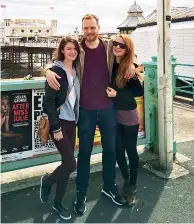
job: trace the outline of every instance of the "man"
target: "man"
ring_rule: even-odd
[[[101,135],[101,139],[103,151],[102,154],[103,178],[104,186],[103,184],[102,194],[110,198],[112,202],[118,205],[123,205],[124,201],[120,196],[115,182],[116,148],[116,116],[112,101],[106,94],[106,90],[110,83],[114,58],[112,51],[112,41],[105,40],[101,40],[98,36],[100,28],[98,19],[95,15],[87,14],[82,18],[82,29],[84,38],[81,43],[80,60],[80,65],[77,66],[77,70],[81,85],[80,112],[78,126],[79,150],[77,168],[77,177],[76,181],[77,189],[77,198],[74,205],[74,210],[78,215],[83,215],[86,210],[85,201],[86,203],[88,185],[90,170],[90,160],[93,144],[96,126],[98,124]],[[57,89],[60,87],[56,80],[58,76],[49,70],[46,70],[46,76],[49,84],[52,88]],[[136,68],[132,66],[133,74]]]

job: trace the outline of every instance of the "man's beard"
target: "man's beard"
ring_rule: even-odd
[[[98,38],[98,34],[93,34],[95,35],[89,35],[84,38],[89,42],[93,42],[94,41]]]

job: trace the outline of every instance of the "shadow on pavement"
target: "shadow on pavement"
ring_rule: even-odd
[[[76,222],[89,223],[108,223],[113,222],[117,223],[136,222],[148,222],[163,191],[164,186],[166,182],[164,180],[157,177],[140,167],[140,172],[138,180],[138,204],[132,208],[126,208],[120,207],[112,203],[110,199],[103,196],[101,196],[102,182],[102,172],[91,174],[88,196],[86,213],[81,217],[77,216],[73,211],[73,202],[75,198],[75,180],[71,180],[68,189],[67,194],[64,199],[64,204],[69,206],[70,212],[72,209],[72,219],[67,222],[76,223]],[[6,194],[2,196],[2,222],[5,223],[26,222],[33,223],[65,223],[65,221],[60,219],[58,215],[52,210],[52,200],[47,204],[41,204],[39,198],[39,187],[34,187]],[[122,178],[118,169],[117,171],[117,183],[120,188],[122,185]],[[55,189],[53,189],[51,200],[54,195]]]
[[[114,205],[109,199],[102,196],[100,198],[96,204],[92,209],[88,215],[85,222],[90,223],[112,223],[110,222],[117,223],[126,223],[133,222],[131,223],[141,222],[145,223],[149,221],[150,216],[154,210],[157,203],[163,191],[164,186],[166,182],[162,179],[160,179],[147,171],[141,168],[138,180],[138,201],[135,206],[131,208],[125,207],[125,208]],[[120,188],[122,187],[122,178],[119,171],[117,173],[118,179],[117,177],[117,182]]]

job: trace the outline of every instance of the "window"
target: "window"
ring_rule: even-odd
[[[31,34],[33,31],[34,30],[30,30]]]
[[[48,33],[49,31],[50,30],[45,31]]]
[[[40,33],[41,33],[41,30],[37,31]]]
[[[24,33],[24,30],[22,28],[21,32]]]

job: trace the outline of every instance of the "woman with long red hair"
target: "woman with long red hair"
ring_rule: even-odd
[[[115,56],[115,62],[113,67],[112,76],[111,87],[107,87],[107,95],[113,98],[114,104],[116,109],[117,117],[117,139],[116,156],[118,165],[121,171],[122,175],[124,179],[123,190],[123,195],[126,199],[128,205],[133,206],[136,202],[137,180],[139,161],[139,157],[137,151],[137,141],[139,125],[139,115],[137,110],[137,106],[135,98],[143,95],[143,88],[139,80],[140,76],[138,72],[136,72],[136,76],[128,80],[125,77],[127,69],[130,65],[134,63],[134,46],[132,41],[130,37],[126,34],[122,34],[117,37],[115,41],[113,41],[113,52]],[[129,171],[126,158],[124,153],[127,153],[129,161],[129,165],[130,171]]]

